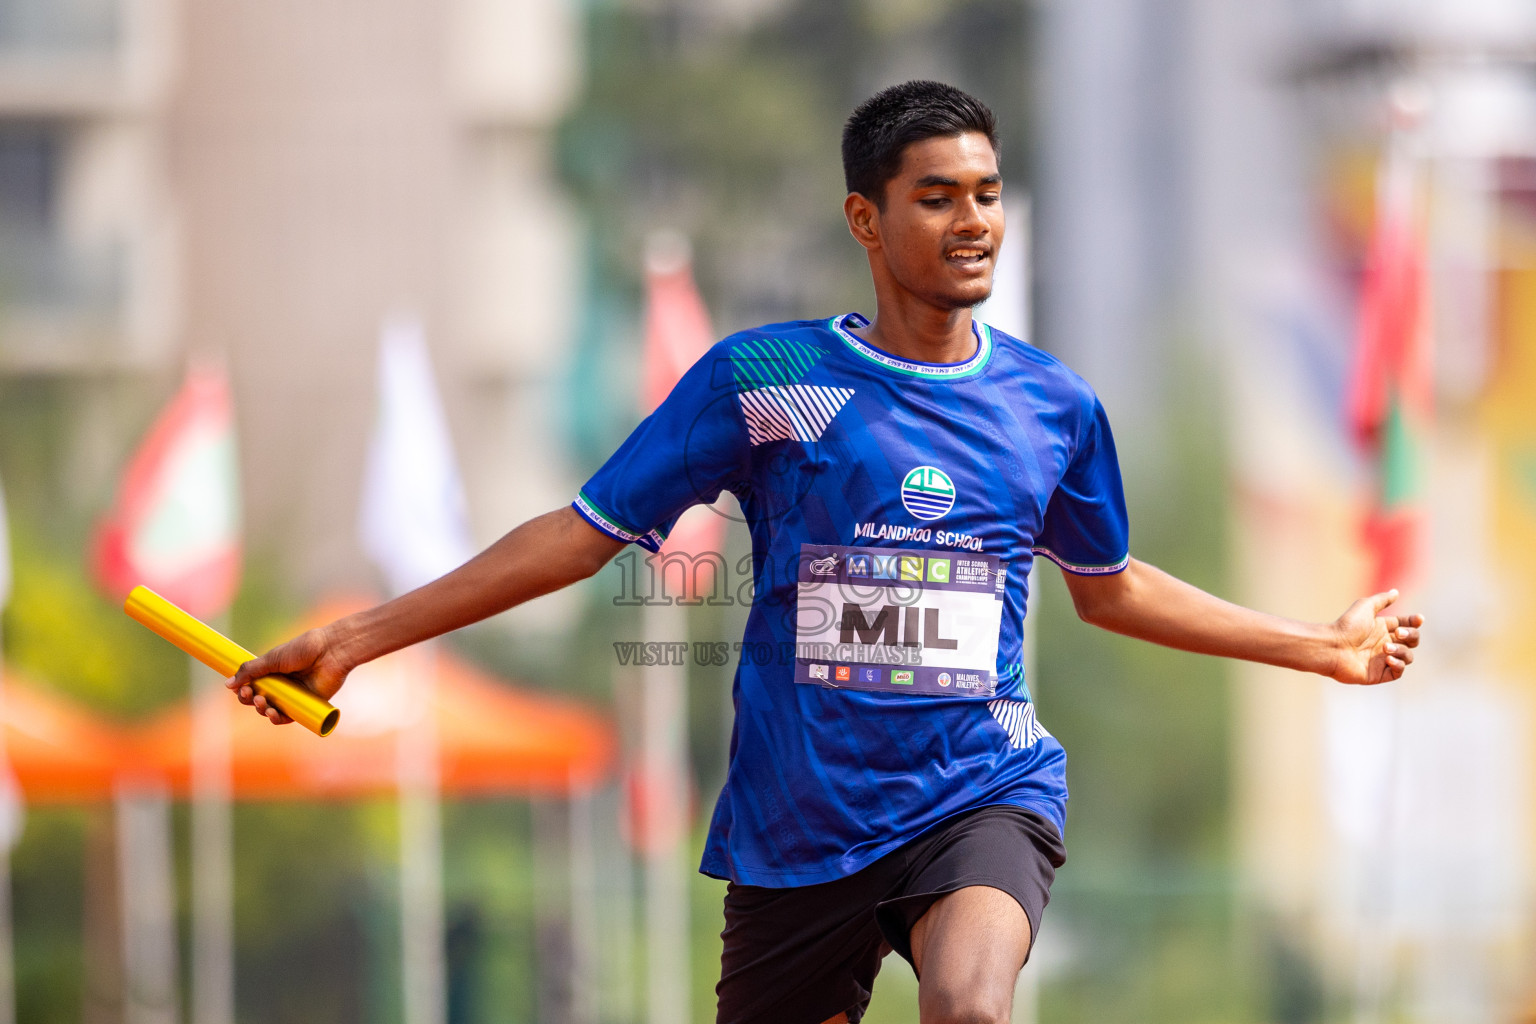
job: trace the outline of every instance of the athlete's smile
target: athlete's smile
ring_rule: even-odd
[[[946,261],[955,266],[974,273],[984,272],[991,260],[993,253],[990,245],[982,246],[971,243],[952,247],[945,254]]]

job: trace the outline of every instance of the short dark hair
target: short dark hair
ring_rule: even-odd
[[[885,186],[898,173],[906,147],[931,137],[951,137],[970,132],[982,133],[997,151],[995,116],[985,103],[950,85],[928,80],[915,80],[887,88],[860,104],[847,119],[842,136],[842,155],[847,191],[859,193],[883,208]]]

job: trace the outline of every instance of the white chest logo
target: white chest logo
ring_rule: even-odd
[[[907,511],[920,520],[935,520],[949,512],[954,505],[956,494],[954,486],[949,476],[939,469],[931,466],[919,466],[908,473],[901,486],[901,500]]]

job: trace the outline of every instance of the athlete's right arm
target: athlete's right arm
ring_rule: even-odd
[[[569,505],[522,524],[457,569],[405,595],[305,633],[243,665],[229,684],[243,703],[250,704],[277,725],[291,721],[252,689],[252,680],[278,672],[296,678],[327,699],[341,687],[351,669],[383,655],[470,624],[594,575],[625,546],[589,524]]]

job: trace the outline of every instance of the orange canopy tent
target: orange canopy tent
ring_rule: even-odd
[[[111,799],[116,781],[135,772],[135,751],[120,728],[103,721],[66,698],[49,693],[27,680],[22,674],[6,666],[4,673],[4,695],[0,702],[0,721],[3,725],[6,756],[28,804],[79,802]]]
[[[334,701],[343,713],[335,732],[323,739],[296,725],[274,727],[226,692],[212,695],[225,702],[230,719],[233,796],[237,799],[341,798],[392,793],[397,785],[397,740],[400,729],[420,728],[434,714],[438,731],[441,789],[446,796],[520,792],[563,794],[588,788],[602,780],[612,764],[615,742],[612,727],[602,716],[571,699],[512,689],[441,649],[412,648],[356,669]],[[189,791],[192,715],[185,702],[145,726],[136,745],[143,762],[182,795]],[[316,609],[299,628],[326,622],[364,606],[361,602],[335,602]],[[434,706],[424,708],[417,692],[424,673],[436,672]]]

